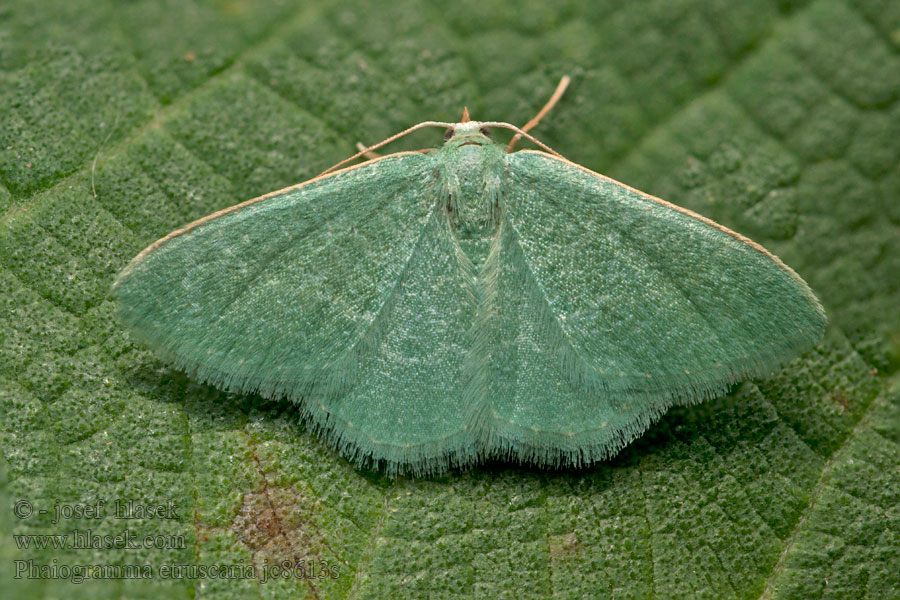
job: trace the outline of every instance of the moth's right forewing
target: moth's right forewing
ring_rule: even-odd
[[[197,378],[231,391],[252,391],[296,399],[320,380],[339,381],[328,369],[364,335],[389,296],[412,253],[434,205],[435,178],[431,155],[411,152],[390,155],[277,192],[201,220],[172,234],[141,255],[124,271],[115,288],[122,320],[139,338]]]

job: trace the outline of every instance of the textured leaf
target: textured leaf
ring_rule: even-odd
[[[569,3],[516,5],[482,0],[452,5],[340,3],[293,6],[279,2],[31,3],[16,0],[0,7],[0,371],[4,506],[25,498],[39,507],[99,500],[175,501],[179,518],[50,522],[51,515],[0,517],[3,592],[10,586],[11,559],[61,564],[252,564],[302,558],[338,569],[335,578],[112,580],[75,585],[60,579],[14,581],[16,597],[503,597],[898,597],[900,564],[900,234],[900,9],[888,1]],[[770,378],[746,382],[722,399],[672,411],[615,460],[579,471],[540,471],[500,463],[435,479],[386,481],[376,474],[356,470],[302,426],[291,406],[217,393],[164,366],[116,325],[108,290],[115,273],[146,244],[195,217],[303,180],[352,153],[355,141],[373,142],[424,119],[455,120],[465,103],[476,118],[525,122],[566,72],[574,77],[569,92],[536,134],[571,160],[712,218],[766,245],[810,283],[828,311],[831,327],[823,343]],[[42,550],[18,548],[10,534],[63,533],[91,527],[97,534],[183,535],[184,547],[172,549]],[[437,142],[425,132],[392,149],[424,148]]]

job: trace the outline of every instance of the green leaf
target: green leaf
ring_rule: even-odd
[[[0,404],[2,419],[0,585],[21,597],[520,597],[890,598],[900,586],[900,211],[900,14],[895,3],[879,0],[792,2],[505,3],[482,0],[453,4],[334,2],[297,7],[280,2],[14,2],[0,6]],[[534,134],[575,162],[710,217],[766,245],[809,282],[827,309],[832,327],[821,345],[768,379],[748,381],[720,400],[674,410],[615,460],[581,471],[544,471],[500,463],[435,479],[390,481],[355,469],[306,429],[289,405],[226,395],[192,382],[153,358],[116,325],[108,290],[115,273],[147,243],[196,217],[309,177],[352,153],[355,141],[374,142],[423,119],[454,120],[466,104],[475,118],[526,122],[565,73],[574,78],[566,97]],[[288,559],[333,567],[336,577],[258,579],[193,578],[111,579],[71,584],[71,565],[137,566],[255,564]],[[19,519],[11,510],[18,499],[42,509],[119,499],[177,505],[176,518],[52,520],[52,512]],[[67,534],[76,529],[181,542],[176,548],[26,549],[13,534]],[[16,560],[69,567],[70,577],[14,580]],[[440,143],[425,132],[392,149],[419,148]]]

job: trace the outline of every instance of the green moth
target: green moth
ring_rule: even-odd
[[[424,122],[377,145],[421,127],[447,127],[441,148],[391,154],[338,170],[209,215],[151,244],[122,271],[114,285],[122,321],[141,340],[196,379],[229,391],[289,399],[324,437],[352,461],[384,467],[389,474],[427,475],[497,457],[549,466],[580,466],[614,455],[673,405],[695,403],[723,393],[734,382],[765,374],[821,339],[826,323],[825,311],[798,274],[758,244],[697,214],[648,195],[564,159],[526,133],[552,103],[523,130],[505,123]],[[491,140],[490,127],[511,128],[517,136],[507,149]],[[508,151],[522,135],[546,150]]]

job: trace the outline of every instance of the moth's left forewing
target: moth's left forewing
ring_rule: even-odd
[[[763,374],[820,340],[825,327],[824,311],[805,282],[771,253],[746,238],[699,215],[643,193],[570,162],[539,151],[520,151],[507,157],[508,189],[504,212],[522,248],[526,263],[542,290],[559,327],[577,354],[593,366],[600,380],[607,381],[609,389],[630,390],[688,401],[709,396],[733,381]]]

